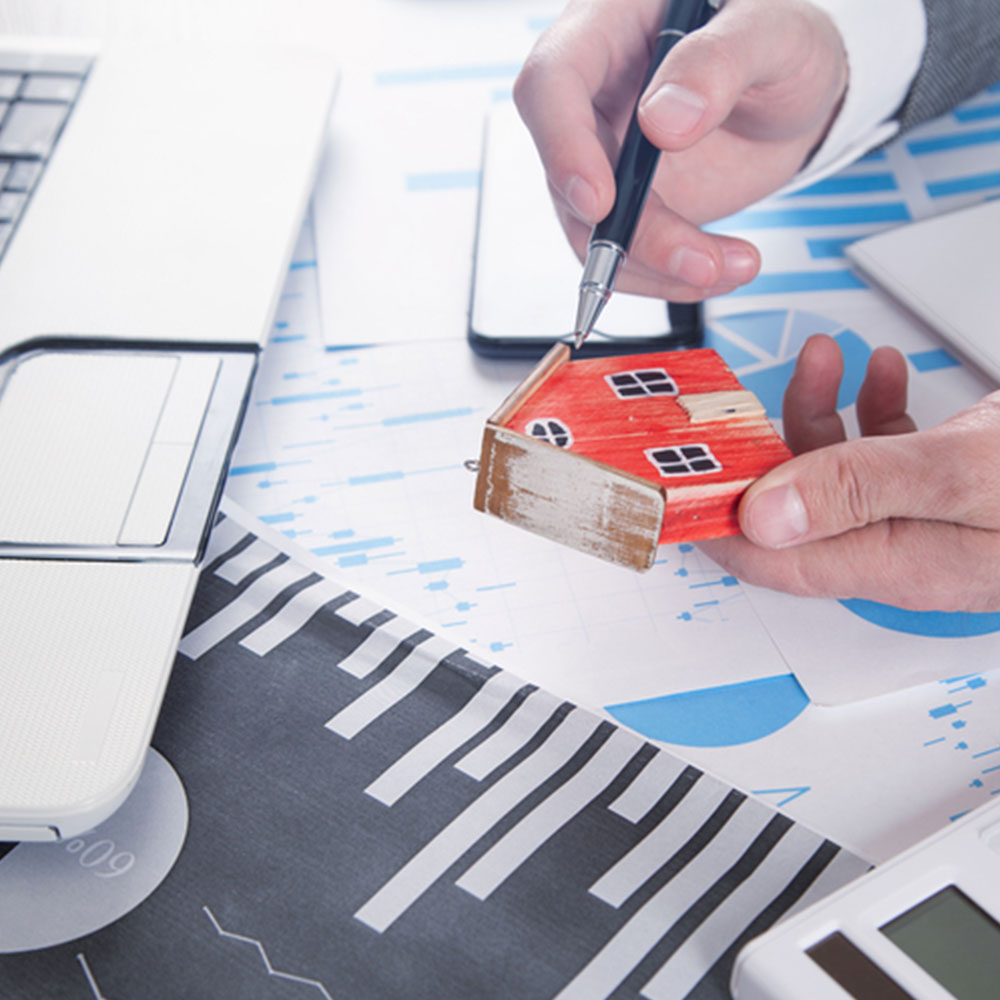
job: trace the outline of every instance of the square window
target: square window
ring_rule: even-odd
[[[678,395],[678,390],[674,381],[663,368],[627,371],[605,376],[606,381],[620,398],[661,395]]]
[[[645,450],[644,454],[663,477],[705,474],[721,471],[723,467],[704,443],[693,443],[674,447],[653,448]]]

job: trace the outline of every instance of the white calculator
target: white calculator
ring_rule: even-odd
[[[1000,796],[816,904],[781,922],[743,948],[735,964],[731,985],[734,1000],[1000,1000]]]

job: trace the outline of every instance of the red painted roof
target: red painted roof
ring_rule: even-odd
[[[679,395],[744,389],[717,352],[706,349],[571,361],[561,366],[506,422],[507,426],[525,433],[534,419],[558,419],[572,434],[571,450],[669,487],[755,478],[790,456],[786,447],[765,417],[720,420],[693,425],[677,401]],[[646,449],[705,443],[721,464],[721,471],[663,477],[646,455]],[[607,378],[618,375],[621,389],[636,393],[644,385],[655,391],[620,398]],[[677,394],[655,392],[669,383],[656,370],[662,370],[674,384]],[[627,373],[646,373],[629,380]]]

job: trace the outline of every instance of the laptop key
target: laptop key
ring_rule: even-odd
[[[49,102],[18,102],[13,106],[0,127],[0,156],[39,158],[46,158],[51,151],[70,108],[68,104]]]
[[[0,98],[6,101],[14,99],[17,95],[21,83],[22,77],[20,74],[9,74],[5,73],[0,75]]]
[[[19,160],[12,163],[4,163],[5,170],[1,174],[3,188],[10,191],[17,191],[30,192],[33,188],[43,169],[43,164],[37,160]]]
[[[49,100],[63,102],[73,102],[78,95],[82,82],[82,78],[74,76],[41,74],[33,74],[26,79],[20,95],[21,99],[30,100]]]
[[[11,222],[16,221],[21,212],[28,197],[26,193],[9,191],[0,192],[0,222]]]
[[[85,75],[93,62],[93,56],[69,53],[49,53],[0,51],[0,72],[13,73],[42,72],[47,73]]]

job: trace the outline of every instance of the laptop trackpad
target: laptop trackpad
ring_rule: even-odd
[[[91,351],[56,351],[29,355],[16,364],[0,394],[0,468],[7,483],[17,488],[0,490],[0,542],[33,545],[113,546],[161,544],[166,536],[220,363],[216,357],[165,352]]]

